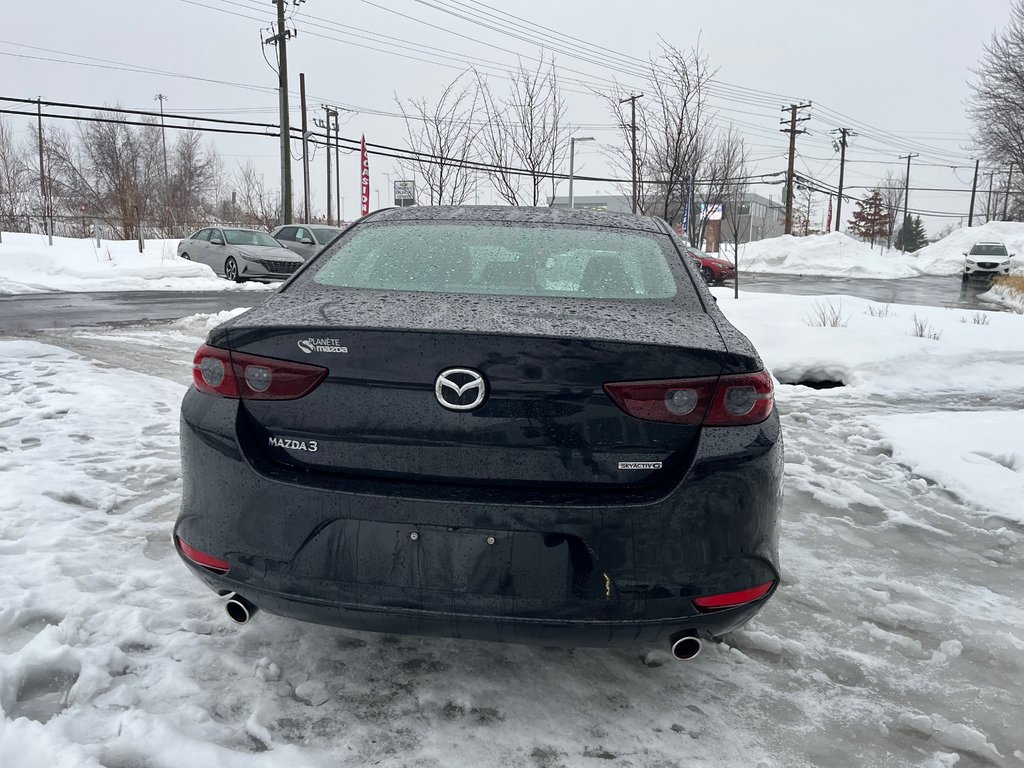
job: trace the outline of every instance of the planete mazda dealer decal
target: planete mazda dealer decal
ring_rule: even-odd
[[[341,345],[340,340],[332,338],[319,338],[311,337],[306,339],[302,339],[297,342],[297,346],[303,353],[310,354],[314,352],[327,353],[348,353],[347,346]]]

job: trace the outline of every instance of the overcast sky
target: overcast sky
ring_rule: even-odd
[[[964,103],[969,94],[968,81],[992,32],[1003,27],[1010,16],[1008,0],[858,0],[692,2],[688,0],[516,0],[307,0],[292,12],[299,35],[289,45],[290,84],[297,93],[299,72],[305,72],[310,108],[329,101],[358,111],[346,116],[341,135],[402,146],[405,127],[399,118],[370,112],[396,112],[395,96],[434,99],[446,83],[471,64],[486,67],[501,91],[500,69],[515,62],[515,53],[534,58],[542,44],[522,23],[495,15],[497,9],[623,56],[644,59],[658,51],[659,35],[672,45],[686,48],[700,42],[723,84],[715,100],[720,124],[736,123],[746,136],[758,173],[785,170],[786,136],[778,132],[779,108],[795,99],[813,102],[808,135],[799,137],[797,171],[835,185],[838,179],[838,154],[833,150],[829,130],[842,125],[859,131],[848,152],[846,183],[853,194],[903,165],[897,156],[917,151],[911,186],[970,189],[972,161]],[[259,39],[275,13],[271,0],[112,0],[97,3],[63,0],[17,4],[3,0],[5,24],[0,32],[1,96],[152,109],[156,92],[168,95],[167,111],[277,122],[276,77],[264,60]],[[620,138],[601,99],[588,91],[614,78],[628,85],[639,81],[606,53],[590,54],[590,62],[555,52],[567,92],[568,120],[598,141],[580,145],[577,161],[579,174],[612,175],[602,151]],[[211,139],[231,167],[251,156],[277,187],[277,142],[272,138],[218,136]],[[912,190],[910,208],[967,214],[968,194]],[[358,156],[342,158],[342,191],[347,219],[358,214],[359,184]],[[96,59],[242,85],[48,61],[44,58],[100,64]],[[393,160],[371,159],[371,185],[388,204],[386,173],[401,176]],[[315,158],[313,190],[319,209],[325,208],[323,153]],[[577,194],[615,191],[609,184],[578,184]],[[480,18],[499,32],[453,15],[443,9]],[[294,163],[295,189],[301,194],[301,163]],[[928,217],[930,232],[947,221]],[[293,99],[293,123],[299,123],[298,97]],[[395,47],[432,46],[431,53]],[[778,186],[759,190],[779,198]],[[4,117],[26,130],[25,119]],[[568,82],[568,77],[586,81],[591,88]],[[491,202],[485,187],[480,202]]]

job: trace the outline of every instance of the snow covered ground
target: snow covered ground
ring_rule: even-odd
[[[178,240],[150,240],[145,242],[144,253],[138,253],[137,241],[102,241],[98,248],[94,239],[83,239],[54,237],[54,246],[48,246],[46,236],[35,234],[4,233],[0,249],[0,295],[56,291],[169,290],[189,291],[273,290],[276,285],[251,282],[235,284],[217,276],[210,267],[181,259],[176,252]]]
[[[1017,255],[1012,264],[1015,272],[1024,273],[1024,222],[991,222],[975,227],[958,229],[947,237],[912,254],[904,254],[894,250],[884,250],[884,243],[871,246],[840,232],[804,237],[783,236],[754,242],[740,247],[740,269],[751,272],[837,276],[860,278],[896,279],[924,275],[960,275],[963,269],[964,255],[976,242],[1003,242],[1011,253]],[[734,255],[731,245],[724,244],[722,256],[732,261]]]
[[[0,766],[119,768],[294,766],[772,766],[1024,766],[1024,504],[1020,504],[1024,457],[1024,316],[878,304],[846,297],[786,297],[716,290],[722,309],[755,340],[769,367],[784,381],[831,378],[847,384],[831,390],[781,384],[777,394],[787,442],[782,588],[756,620],[689,663],[673,662],[662,649],[568,651],[343,631],[261,615],[241,629],[225,620],[221,601],[188,575],[172,550],[169,533],[180,499],[176,409],[189,379],[191,354],[214,319],[196,316],[168,326],[54,332],[0,342],[0,708]],[[841,300],[839,328],[807,325]],[[940,335],[939,339],[911,336],[915,315]]]

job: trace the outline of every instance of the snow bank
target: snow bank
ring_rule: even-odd
[[[53,246],[48,246],[46,236],[36,234],[4,233],[0,249],[0,295],[56,291],[82,292],[87,291],[195,290],[200,291],[245,290],[273,290],[277,285],[249,282],[237,284],[218,277],[210,267],[178,258],[176,252],[178,240],[147,240],[143,253],[139,254],[137,241],[102,241],[98,248],[94,239],[82,239],[55,237]]]
[[[721,309],[753,342],[778,380],[785,383],[832,380],[842,382],[847,388],[821,392],[844,398],[851,387],[861,393],[894,394],[949,394],[1020,390],[1024,375],[1024,315],[905,305],[885,305],[851,296],[823,296],[813,297],[744,293],[735,301],[731,289],[713,289]],[[818,327],[820,313],[834,311],[844,325],[837,327]],[[917,322],[927,324],[927,331],[939,339],[913,336]]]
[[[1020,314],[1024,314],[1024,292],[1015,289],[1007,285],[995,284],[985,293],[979,294],[978,298],[983,301],[990,302],[1005,307],[1011,311]]]
[[[782,236],[754,242],[740,247],[740,268],[747,271],[786,274],[799,274],[861,278],[895,279],[925,275],[960,275],[964,264],[964,255],[976,242],[989,241],[1003,242],[1011,253],[1018,254],[1012,265],[1015,272],[1024,273],[1024,222],[991,222],[980,226],[959,229],[943,239],[912,254],[904,254],[894,249],[884,250],[884,243],[874,247],[839,232],[804,237]],[[724,256],[732,257],[726,245]]]
[[[878,244],[872,249],[869,245],[837,231],[828,234],[803,237],[782,236],[754,242],[740,247],[740,269],[752,272],[838,276],[861,278],[904,278],[921,274],[909,257],[892,250],[886,251]]]
[[[1002,411],[965,411],[891,415],[876,421],[875,425],[891,445],[894,459],[908,466],[915,474],[929,479],[958,495],[968,503],[975,503],[1024,524],[1024,412]]]
[[[1016,222],[990,222],[983,225],[956,230],[947,237],[916,252],[912,257],[918,259],[924,274],[957,275],[963,271],[964,255],[976,242],[1002,242],[1015,257],[1011,265],[1014,272],[1024,272],[1024,223]]]

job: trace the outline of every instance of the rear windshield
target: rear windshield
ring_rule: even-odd
[[[351,288],[523,296],[562,296],[579,298],[652,300],[673,298],[678,288],[668,261],[679,258],[667,236],[631,231],[522,224],[419,222],[413,223],[368,224],[356,229],[323,258],[313,280],[320,285]]]
[[[971,255],[998,256],[1007,256],[1007,249],[1001,244],[976,244],[971,250]]]

